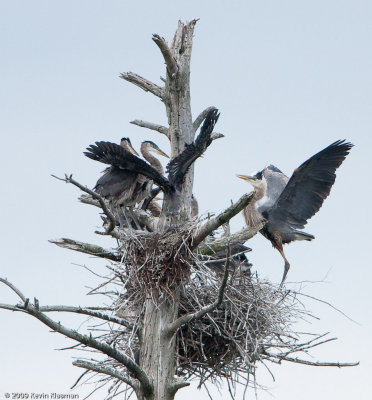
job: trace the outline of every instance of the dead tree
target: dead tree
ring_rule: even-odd
[[[166,177],[154,173],[144,162],[131,164],[131,159],[124,159],[124,167],[135,170],[156,183],[163,192],[163,207],[158,218],[139,208],[133,210],[140,227],[119,226],[105,199],[67,175],[63,180],[76,186],[87,194],[80,201],[100,207],[105,215],[105,230],[99,234],[111,235],[120,244],[113,250],[67,238],[51,241],[59,246],[103,258],[109,262],[108,268],[112,276],[100,284],[100,289],[114,285],[109,295],[112,305],[107,307],[42,306],[36,298],[32,301],[6,279],[0,280],[18,295],[20,301],[17,305],[1,304],[0,308],[27,313],[38,319],[53,330],[78,342],[79,347],[95,349],[94,358],[77,360],[73,364],[84,369],[85,373],[97,373],[101,382],[111,382],[111,395],[119,392],[121,385],[135,391],[139,400],[171,400],[180,388],[189,385],[190,379],[198,378],[201,385],[221,379],[247,384],[258,363],[287,361],[319,365],[349,366],[356,364],[316,363],[291,357],[291,353],[303,351],[333,339],[324,339],[323,335],[306,339],[291,331],[291,323],[304,314],[296,295],[231,268],[237,247],[253,236],[262,226],[261,222],[253,229],[214,237],[210,236],[248,205],[253,193],[246,194],[224,211],[213,217],[202,219],[190,218],[193,186],[194,163],[220,135],[212,131],[219,117],[216,107],[208,107],[193,119],[190,102],[190,62],[195,20],[186,24],[180,23],[170,46],[161,36],[153,35],[153,40],[163,55],[166,67],[166,77],[160,86],[132,72],[122,73],[121,78],[156,96],[164,103],[168,120],[168,127],[137,119],[131,123],[166,135],[170,141],[171,157]],[[47,316],[51,312],[68,312],[86,315],[108,323],[107,333],[88,336],[64,326]],[[208,267],[215,261],[225,266],[218,271]],[[195,135],[201,125],[200,134]]]

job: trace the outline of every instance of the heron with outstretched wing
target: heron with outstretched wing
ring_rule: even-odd
[[[310,158],[298,167],[293,173],[289,180],[279,169],[272,165],[252,176],[242,175],[236,176],[249,182],[255,188],[255,194],[250,204],[242,211],[247,225],[252,228],[265,218],[266,222],[260,232],[265,236],[280,253],[285,261],[284,271],[281,286],[285,280],[290,266],[283,250],[283,244],[298,240],[313,240],[314,236],[302,231],[308,220],[318,211],[329,194],[336,177],[335,171],[343,162],[353,145],[343,140],[338,140]]]

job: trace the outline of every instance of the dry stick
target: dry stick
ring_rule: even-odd
[[[10,282],[6,279],[2,278],[0,278],[0,282],[4,283],[6,285],[12,289],[25,304],[27,301],[26,297],[23,294],[23,293]]]
[[[153,34],[153,40],[157,45],[161,51],[167,67],[167,71],[169,76],[173,79],[176,75],[178,71],[178,67],[176,62],[165,39],[156,34]]]
[[[100,313],[102,312],[93,311],[89,309],[80,307],[66,306],[56,305],[58,306],[47,306],[39,307],[39,311],[44,312],[68,312],[88,315],[97,318],[105,320],[111,322],[122,325],[129,329],[134,329],[135,325],[130,322],[118,317],[110,316],[106,314]]]
[[[130,123],[136,125],[140,127],[146,128],[152,130],[154,130],[165,135],[165,136],[169,137],[169,131],[167,127],[157,124],[146,121],[136,119],[136,120],[131,121]]]
[[[204,223],[196,232],[193,238],[192,245],[192,249],[194,249],[212,232],[222,225],[227,222],[245,208],[249,204],[253,197],[255,193],[251,191],[251,193],[243,195],[239,200],[224,211],[215,217],[211,219]],[[259,225],[257,228],[257,232],[263,226]]]
[[[126,72],[128,73],[122,73],[119,77],[139,87],[145,91],[150,92],[156,96],[162,99],[163,99],[163,88],[146,79],[142,77],[137,74],[130,72]]]
[[[109,221],[109,225],[106,229],[105,233],[106,235],[113,231],[116,225],[116,222],[114,217],[107,207],[105,200],[98,194],[92,190],[91,190],[85,186],[84,186],[72,178],[72,174],[68,176],[69,175],[65,174],[65,179],[52,175],[51,176],[59,180],[61,180],[67,183],[70,183],[77,187],[81,190],[91,195],[94,199],[98,200],[102,209],[104,213],[108,218],[110,222]],[[95,233],[99,233],[101,232],[97,232]]]
[[[361,363],[357,362],[348,363],[330,362],[314,362],[301,359],[297,358],[287,357],[282,357],[280,361],[282,360],[297,363],[314,366],[338,367],[340,368],[343,367],[348,367],[357,366]]]
[[[4,309],[12,311],[20,312],[24,312],[28,313],[24,310],[19,308],[19,307],[8,304],[0,303],[0,309]]]
[[[194,133],[195,133],[208,114],[211,110],[216,109],[216,107],[212,106],[210,106],[201,112],[194,121],[193,124],[193,129]]]
[[[136,390],[137,389],[137,385],[131,380],[127,377],[123,375],[119,372],[114,369],[102,366],[89,362],[82,360],[77,360],[72,363],[75,366],[96,372],[111,376],[120,380],[132,387],[132,388]]]
[[[300,295],[317,301],[327,305],[329,306],[341,314],[352,322],[360,326],[361,324],[351,318],[339,309],[334,306],[328,302],[317,298],[309,295],[303,294],[305,293],[296,292],[296,295]]]
[[[172,323],[170,325],[166,330],[166,335],[172,337],[177,331],[180,327],[194,320],[201,318],[208,313],[214,310],[222,303],[225,289],[227,284],[228,277],[229,271],[230,253],[230,246],[228,246],[227,251],[225,267],[224,271],[224,275],[220,286],[217,300],[213,303],[209,305],[202,307],[199,311],[187,314],[180,317]]]
[[[118,262],[120,262],[122,256],[119,254],[111,252],[97,245],[76,241],[72,239],[66,238],[59,239],[49,240],[49,242],[55,244],[60,247],[91,255],[94,256]]]

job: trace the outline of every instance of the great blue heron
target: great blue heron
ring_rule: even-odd
[[[109,166],[111,167],[106,168],[103,175],[98,180],[93,190],[95,191],[103,197],[111,200],[117,202],[119,198],[126,189],[132,184],[135,179],[135,174],[131,171],[120,169],[114,166]],[[132,146],[131,142],[129,138],[125,137],[121,139],[120,146],[129,152],[138,156],[138,154]]]
[[[289,180],[279,169],[272,165],[252,176],[240,175],[236,176],[249,182],[255,188],[255,194],[252,201],[243,211],[244,217],[248,228],[257,225],[263,218],[267,221],[260,232],[265,236],[280,253],[285,261],[284,271],[281,286],[285,280],[290,265],[284,254],[282,245],[297,240],[310,240],[315,239],[313,235],[297,230],[303,228],[309,219],[318,211],[329,194],[336,177],[335,172],[348,154],[353,145],[342,140],[333,143],[301,164],[293,173]]]
[[[152,179],[162,178],[163,170],[161,163],[151,153],[152,151],[169,158],[156,144],[150,141],[146,141],[141,144],[141,152],[144,158],[150,163],[151,167],[138,157],[132,155],[137,154],[133,148],[128,138],[123,138],[121,142],[121,146],[108,142],[96,142],[96,144],[90,146],[84,154],[91,159],[112,165],[106,171],[104,175],[98,180],[94,190],[98,193],[107,198],[117,207],[131,207],[141,202],[149,195],[152,185]],[[140,173],[142,172],[146,173],[146,175]]]

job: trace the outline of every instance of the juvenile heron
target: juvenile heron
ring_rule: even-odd
[[[134,155],[137,154],[131,145],[129,138],[122,138],[120,146],[114,143],[106,142],[96,142],[96,144],[90,146],[84,154],[91,159],[111,165],[105,172],[103,176],[98,180],[94,190],[102,196],[108,199],[115,206],[120,209],[122,207],[132,207],[144,200],[149,195],[153,183],[153,179],[157,180],[160,185],[167,185],[167,180],[162,177],[163,171],[161,164],[150,152],[153,151],[166,157],[168,157],[156,144],[150,141],[146,141],[141,144],[141,151],[143,156],[149,163],[149,164]]]
[[[272,165],[264,169],[253,176],[237,175],[241,179],[248,181],[255,189],[255,194],[252,201],[243,211],[244,217],[248,228],[257,225],[264,218],[266,222],[260,233],[265,236],[280,253],[285,261],[284,271],[281,286],[285,280],[290,265],[283,252],[283,244],[298,240],[310,240],[315,239],[313,235],[297,230],[304,228],[308,220],[318,211],[329,194],[336,177],[335,172],[349,153],[353,145],[342,140],[338,140],[310,158],[298,167],[293,173],[289,180],[279,169]]]
[[[93,190],[95,191],[103,197],[109,199],[116,203],[120,200],[119,199],[123,192],[131,186],[135,180],[136,174],[130,171],[121,169],[114,166],[110,166],[104,170],[104,174],[99,178]],[[132,146],[131,142],[129,138],[125,137],[121,139],[120,146],[129,152],[138,156],[139,155]]]

